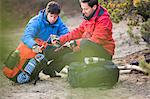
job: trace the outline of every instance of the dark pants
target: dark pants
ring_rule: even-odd
[[[45,57],[49,60],[53,59],[53,62],[43,70],[43,73],[50,75],[53,75],[55,71],[59,72],[63,69],[65,65],[68,65],[73,62],[83,62],[85,56],[86,57],[99,57],[104,58],[108,60],[111,60],[112,58],[112,56],[101,46],[88,40],[84,39],[81,42],[80,47],[80,51],[78,52],[72,52],[72,50],[68,48],[65,48],[57,52],[54,52],[54,49],[56,48],[51,48],[46,51],[45,53]]]
[[[47,68],[44,68],[43,73],[51,76],[55,76],[55,74],[56,76],[55,71],[60,72],[65,66],[66,65],[64,61],[63,63],[63,56],[68,53],[72,52],[73,51],[69,48],[65,47],[63,49],[56,52],[53,50],[57,49],[52,47],[48,49],[47,49],[45,53],[45,58],[48,60],[53,60],[50,64],[45,67]]]
[[[77,62],[75,61],[82,62],[83,62],[85,57],[99,57],[103,58],[107,60],[111,60],[112,58],[112,56],[101,46],[100,45],[85,39],[83,39],[80,44],[80,51],[78,52],[72,52],[64,55],[64,59],[68,65],[69,64],[72,62]]]

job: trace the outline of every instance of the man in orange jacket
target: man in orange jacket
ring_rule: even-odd
[[[98,4],[98,0],[79,0],[82,11],[83,16],[84,18],[82,22],[79,26],[79,27],[68,33],[64,35],[59,38],[59,43],[62,45],[66,43],[67,42],[74,41],[70,45],[73,50],[73,52],[65,54],[63,57],[63,60],[57,65],[62,65],[69,64],[74,61],[80,61],[82,62],[85,57],[98,57],[103,58],[107,60],[112,60],[112,57],[114,53],[115,45],[112,35],[112,23],[109,15],[106,9],[102,7],[102,6]],[[46,54],[46,56],[50,56],[48,51]],[[65,50],[66,48],[62,49]],[[55,66],[54,67],[55,69]]]

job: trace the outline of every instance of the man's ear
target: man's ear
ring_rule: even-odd
[[[95,5],[92,7],[95,11],[97,7],[97,5]]]

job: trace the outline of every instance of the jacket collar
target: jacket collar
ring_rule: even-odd
[[[105,13],[105,9],[99,5],[98,6],[93,16],[94,17],[92,17],[88,20],[86,21],[91,21],[89,22],[94,21],[99,17]],[[85,18],[85,20],[86,20],[86,19]]]

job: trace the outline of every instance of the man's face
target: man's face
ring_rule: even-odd
[[[87,17],[88,17],[94,12],[96,8],[95,7],[96,5],[91,8],[88,4],[89,3],[86,3],[80,2],[81,7],[82,11],[82,14],[86,16]]]
[[[56,22],[58,18],[58,16],[59,15],[55,14],[48,13],[47,18],[48,21],[52,24]]]

